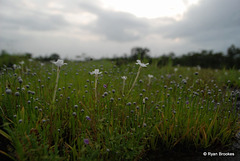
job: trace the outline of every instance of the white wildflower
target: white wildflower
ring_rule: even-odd
[[[90,72],[91,75],[96,74],[94,75],[98,75],[102,73],[103,72],[99,72],[99,69],[95,69],[94,71]]]
[[[17,65],[15,64],[13,64],[13,69],[16,69],[17,67]]]
[[[97,85],[98,75],[102,73],[103,72],[99,72],[99,69],[95,69],[94,71],[90,72],[91,75],[95,74],[95,103],[97,103]]]
[[[64,65],[67,65],[67,63],[64,63],[64,61],[60,59],[59,59],[55,62],[52,61],[52,63],[53,63],[58,67],[60,67]]]
[[[146,66],[150,64],[149,63],[143,64],[145,63],[141,63],[140,59],[139,61],[138,59],[136,64],[141,66],[142,67],[148,67]]]
[[[148,74],[148,76],[149,78],[153,78],[153,75]]]
[[[128,78],[125,76],[120,77],[124,80],[126,80]]]
[[[196,69],[200,71],[201,70],[201,66],[199,65],[198,64],[196,68],[198,68]]]
[[[142,64],[140,60],[137,60],[137,63],[135,64],[140,65],[135,79],[132,85],[132,86],[129,91],[128,94],[128,96],[134,87],[138,78],[140,73],[141,67],[147,67],[147,66],[149,63],[144,64],[143,62]]]
[[[145,98],[143,98],[143,104],[145,104]]]

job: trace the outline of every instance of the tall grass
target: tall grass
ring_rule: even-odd
[[[69,62],[67,66],[62,66],[59,75],[58,87],[55,98],[55,103],[51,104],[56,82],[57,71],[53,70],[50,63],[43,66],[38,62],[29,62],[31,71],[18,69],[1,69],[0,81],[1,85],[0,108],[1,118],[3,123],[0,132],[14,148],[5,154],[14,160],[117,160],[140,160],[148,150],[160,149],[171,150],[179,147],[189,149],[199,150],[218,146],[225,147],[230,145],[235,134],[239,129],[239,112],[236,106],[236,99],[239,93],[231,91],[235,88],[239,88],[239,81],[240,73],[235,70],[216,71],[201,69],[178,67],[177,72],[171,65],[160,69],[153,66],[148,66],[138,74],[139,69],[136,64],[130,64],[126,66],[118,67],[107,61],[97,61],[93,62]],[[96,78],[89,74],[96,68],[103,72]],[[130,95],[124,96],[123,88]],[[148,75],[154,75],[150,83]],[[122,80],[122,75],[127,76],[127,80]],[[7,151],[1,150],[2,155]],[[5,90],[11,89],[10,93]]]

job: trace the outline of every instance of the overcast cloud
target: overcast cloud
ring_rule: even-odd
[[[239,35],[240,27],[240,12],[239,8],[240,4],[240,1],[236,0],[202,0],[200,5],[191,7],[182,20],[174,23],[168,26],[162,30],[166,31],[164,35],[165,37],[174,38],[178,37],[182,38],[187,39],[196,43],[206,43],[226,41],[231,41],[228,43],[235,43],[239,46],[240,34]]]
[[[180,21],[170,17],[161,17],[153,19],[141,18],[126,12],[119,12],[102,7],[100,2],[96,0],[74,0],[70,1],[66,0],[6,0],[0,0],[0,50],[4,49],[10,52],[32,52],[34,56],[50,54],[56,52],[63,57],[73,58],[77,55],[84,53],[96,58],[116,55],[120,55],[124,53],[130,53],[131,48],[137,46],[150,48],[152,56],[158,56],[164,53],[174,52],[178,55],[191,51],[197,51],[205,49],[224,52],[232,43],[240,48],[240,12],[239,8],[240,4],[240,0],[200,0],[198,4],[191,6],[184,14]]]

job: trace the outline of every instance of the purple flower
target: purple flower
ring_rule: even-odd
[[[189,101],[186,101],[186,104],[189,104]]]
[[[90,121],[92,119],[88,116],[86,116],[86,119]]]
[[[102,86],[105,88],[107,88],[107,85],[105,84]]]
[[[88,145],[89,143],[89,139],[84,139],[84,143]]]

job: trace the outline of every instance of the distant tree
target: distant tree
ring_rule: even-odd
[[[32,54],[30,53],[25,53],[25,57],[28,59],[31,59],[32,58]]]
[[[226,56],[224,56],[222,52],[215,53],[211,50],[203,50],[200,52],[190,52],[187,54],[181,55],[183,56],[173,58],[173,65],[175,65],[179,64],[183,66],[195,66],[199,65],[203,68],[220,68],[227,67],[226,62]]]
[[[2,50],[1,52],[1,56],[8,55],[9,55],[7,51],[6,50]]]
[[[60,60],[60,56],[56,53],[52,53],[54,54],[51,54],[49,58],[51,60],[55,60],[56,62],[59,58]]]
[[[88,56],[88,57],[83,58],[86,60],[84,61],[93,61],[93,58]]]
[[[142,60],[142,62],[144,58],[146,58],[151,57],[148,55],[148,51],[149,52],[151,51],[147,48],[135,47],[136,48],[132,48],[131,51],[131,56],[132,58],[136,58]]]
[[[164,55],[166,54],[162,55],[159,59],[158,63],[157,64],[158,67],[161,67],[171,64],[171,59],[172,59],[170,55]]]
[[[26,55],[21,53],[16,54],[10,53],[9,54],[6,50],[2,50],[1,52],[0,59],[0,68],[3,65],[5,65],[9,67],[12,67],[14,63],[15,64],[18,64],[20,60],[21,61],[23,60],[24,62],[27,58],[28,59]]]
[[[229,58],[230,56],[232,59],[235,55],[240,54],[240,49],[235,47],[235,45],[231,45],[227,50],[227,54]]]
[[[226,61],[227,61],[226,63],[228,68],[237,67],[235,68],[240,68],[240,63],[239,65],[240,57],[240,48],[235,47],[235,45],[231,45],[227,50],[227,56]]]
[[[175,57],[175,53],[173,52],[171,52],[167,55],[172,59]]]

